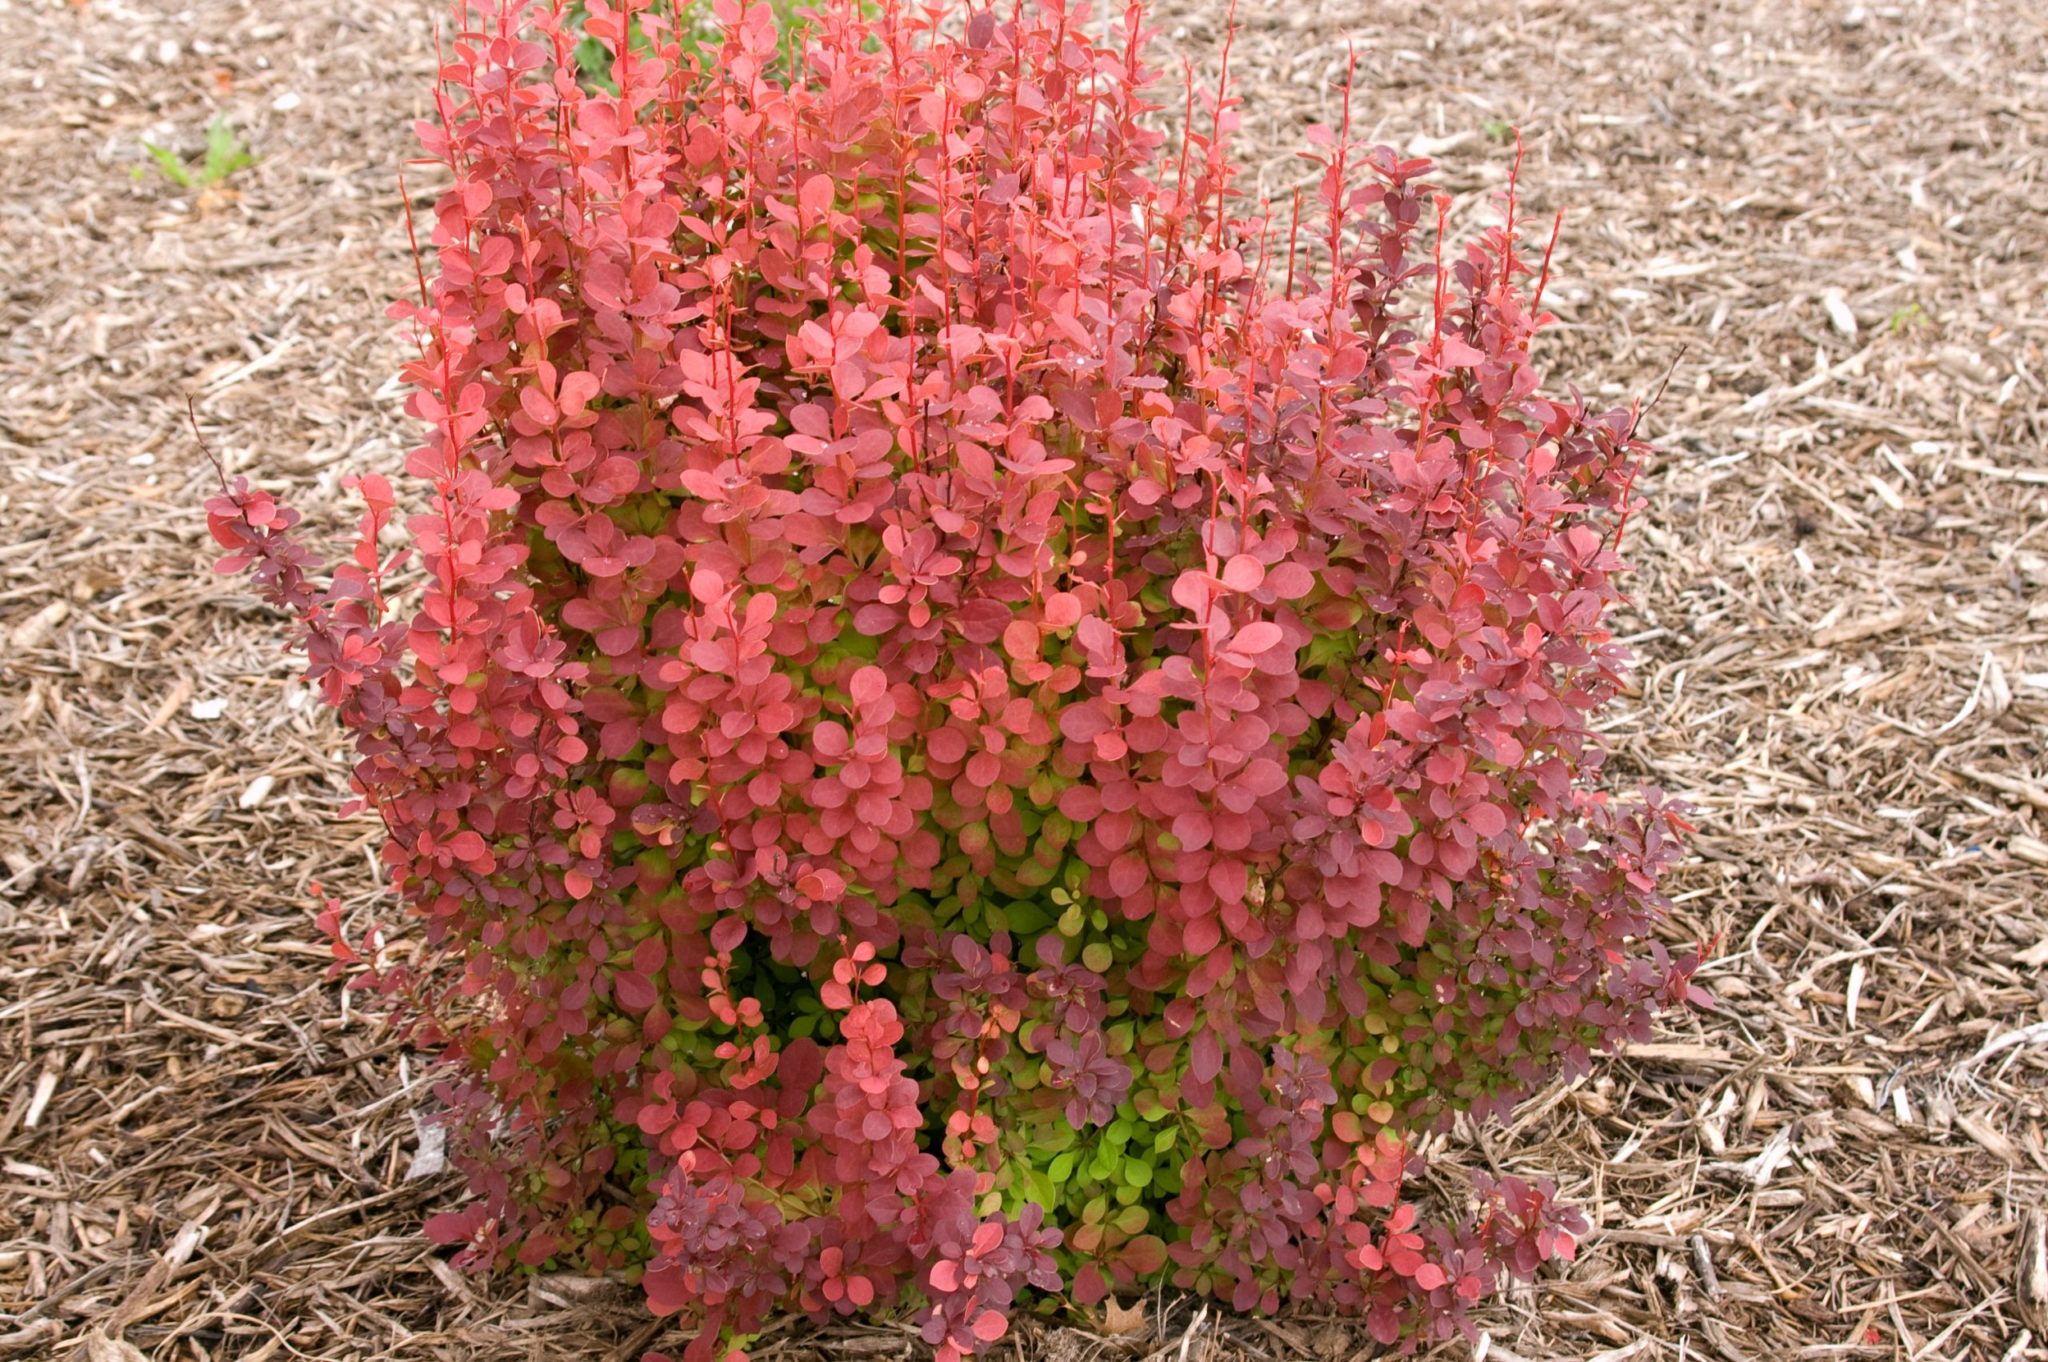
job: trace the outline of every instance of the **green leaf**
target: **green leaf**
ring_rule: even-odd
[[[204,184],[210,187],[219,184],[235,171],[254,164],[254,158],[241,143],[222,115],[217,114],[208,124],[206,135],[206,149],[201,175]]]
[[[1040,888],[1050,883],[1054,878],[1059,868],[1058,863],[1047,864],[1032,858],[1021,864],[1015,872],[1019,883],[1031,888]]]
[[[1023,902],[1013,902],[1008,907],[1006,914],[1011,931],[1018,934],[1037,933],[1047,925],[1048,919],[1043,910],[1035,903]]]
[[[143,141],[142,147],[154,160],[159,170],[165,177],[181,187],[190,188],[193,183],[192,177],[180,158],[169,150]]]
[[[1033,1135],[1032,1149],[1035,1154],[1053,1154],[1074,1149],[1078,1142],[1078,1133],[1061,1118]]]

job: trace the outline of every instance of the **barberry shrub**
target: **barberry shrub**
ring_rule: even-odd
[[[454,179],[438,200],[407,378],[426,440],[406,461],[415,515],[374,475],[354,557],[328,573],[294,533],[295,514],[242,481],[208,504],[215,537],[298,626],[311,678],[357,740],[354,786],[389,829],[382,859],[411,916],[411,952],[334,943],[448,1061],[442,1096],[474,1200],[428,1225],[474,1264],[569,1262],[636,1273],[656,1311],[685,1313],[707,1357],[787,1307],[822,1316],[904,1306],[946,1360],[997,1340],[1032,1287],[1087,1302],[1163,1278],[1251,1309],[1304,1300],[1357,1313],[1389,1344],[1444,1338],[1503,1272],[1529,1276],[1585,1228],[1548,1186],[1475,1178],[1463,1203],[1409,1198],[1419,1140],[1463,1112],[1487,1118],[1688,995],[1690,967],[1651,940],[1680,820],[1654,797],[1611,798],[1590,720],[1621,683],[1626,658],[1606,629],[1640,444],[1632,415],[1542,396],[1531,360],[1547,269],[1524,242],[1512,180],[1496,224],[1454,250],[1423,162],[1354,142],[1348,121],[1310,137],[1317,188],[1280,206],[1248,205],[1233,183],[1228,87],[1154,108],[1138,5],[1107,28],[1058,0],[987,10],[834,0],[786,31],[766,3],[716,0],[713,30],[663,4],[588,2],[571,32],[558,2],[460,6],[422,141]],[[586,36],[610,54],[599,83],[575,53]]]

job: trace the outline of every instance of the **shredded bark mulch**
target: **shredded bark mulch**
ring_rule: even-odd
[[[1258,192],[1284,204],[1307,170],[1293,155],[1305,123],[1334,118],[1343,68],[1357,53],[1360,126],[1440,163],[1462,231],[1483,221],[1523,131],[1528,207],[1568,205],[1547,366],[1607,402],[1663,391],[1648,424],[1664,448],[1632,527],[1640,685],[1610,725],[1621,768],[1689,800],[1699,813],[1672,939],[1723,940],[1707,978],[1724,1003],[1530,1102],[1512,1130],[1462,1131],[1442,1158],[1557,1176],[1599,1225],[1575,1264],[1485,1308],[1482,1339],[1444,1352],[1503,1360],[2048,1358],[2048,982],[2048,20],[2030,0],[1467,0],[1245,5],[1231,58]],[[0,0],[0,896],[0,1355],[73,1359],[622,1359],[683,1342],[619,1284],[571,1277],[465,1279],[418,1236],[420,1218],[457,1190],[421,1137],[418,1065],[324,979],[305,888],[316,877],[371,911],[376,827],[337,821],[343,747],[276,646],[278,622],[209,565],[199,504],[212,478],[185,425],[188,395],[214,451],[340,528],[344,473],[394,467],[409,437],[386,301],[413,286],[396,177],[432,80],[434,12],[414,0],[378,4]],[[993,1356],[1020,1359],[1353,1359],[1372,1347],[1344,1322],[1297,1314],[1258,1322],[1163,1293],[1112,1319],[1027,1322]],[[210,194],[182,191],[146,167],[143,139],[192,155],[217,110],[259,157]],[[775,1360],[912,1356],[909,1331],[781,1323],[753,1351]],[[1212,70],[1224,28],[1220,4],[1179,0],[1159,12],[1164,47]]]

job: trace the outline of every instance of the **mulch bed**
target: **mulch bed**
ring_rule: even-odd
[[[1356,50],[1363,126],[1440,161],[1468,225],[1504,182],[1508,124],[1524,129],[1532,209],[1569,204],[1548,364],[1614,403],[1667,386],[1649,424],[1665,450],[1633,525],[1639,687],[1610,725],[1622,766],[1698,808],[1673,939],[1724,939],[1708,979],[1725,1003],[1531,1101],[1513,1129],[1462,1132],[1444,1158],[1556,1175],[1600,1226],[1574,1266],[1486,1307],[1477,1354],[1504,1359],[2048,1358],[2048,1089],[2048,22],[2031,1],[1406,0],[1245,6],[1233,56],[1258,191],[1286,201],[1302,124],[1333,115],[1333,83]],[[408,437],[385,302],[411,285],[395,176],[432,75],[432,13],[417,3],[0,0],[0,906],[0,1355],[87,1359],[621,1359],[679,1343],[627,1291],[601,1279],[464,1279],[417,1236],[421,1216],[455,1190],[419,1153],[419,1067],[325,981],[306,906],[311,878],[372,904],[375,827],[336,821],[342,746],[276,648],[276,620],[212,574],[197,505],[211,477],[185,426],[188,395],[215,452],[336,517],[343,473],[395,465]],[[1019,1329],[996,1358],[1351,1359],[1371,1347],[1343,1322],[1294,1314],[1262,1323],[1161,1294],[1123,1334],[1073,1321]],[[140,138],[190,149],[218,107],[261,157],[204,204],[136,167]],[[907,1330],[782,1324],[754,1352],[777,1359],[909,1356]],[[1221,7],[1182,0],[1161,9],[1162,44],[1213,63]]]

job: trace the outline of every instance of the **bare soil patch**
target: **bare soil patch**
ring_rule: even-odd
[[[2048,982],[2048,21],[2029,0],[1393,0],[1244,6],[1232,60],[1261,191],[1286,202],[1302,125],[1334,116],[1334,83],[1356,50],[1362,126],[1439,160],[1468,225],[1502,184],[1519,124],[1533,208],[1569,203],[1548,366],[1615,403],[1670,383],[1649,424],[1665,448],[1632,531],[1640,687],[1612,728],[1626,765],[1699,809],[1674,937],[1721,938],[1720,1013],[1672,1018],[1664,1037],[1530,1103],[1514,1130],[1468,1133],[1456,1158],[1559,1176],[1601,1227],[1573,1267],[1487,1308],[1485,1351],[1496,1358],[1991,1359],[2047,1356]],[[276,648],[275,620],[210,572],[198,504],[211,478],[184,425],[188,394],[216,452],[336,518],[344,472],[394,466],[407,438],[384,304],[411,280],[396,179],[432,74],[432,6],[194,0],[175,11],[130,0],[0,0],[0,844],[0,1355],[91,1359],[623,1358],[679,1342],[609,1282],[459,1278],[415,1232],[452,1183],[415,1169],[419,1070],[325,982],[306,907],[311,878],[372,903],[373,825],[335,822],[341,746]],[[1136,1335],[1031,1328],[998,1357],[1349,1360],[1368,1345],[1336,1320],[1246,1321],[1159,1297]],[[219,109],[261,157],[205,205],[153,176],[132,180],[142,138],[190,150]],[[757,1358],[907,1356],[906,1331],[783,1326]],[[1176,0],[1159,14],[1166,46],[1213,64],[1223,16],[1209,0]]]

